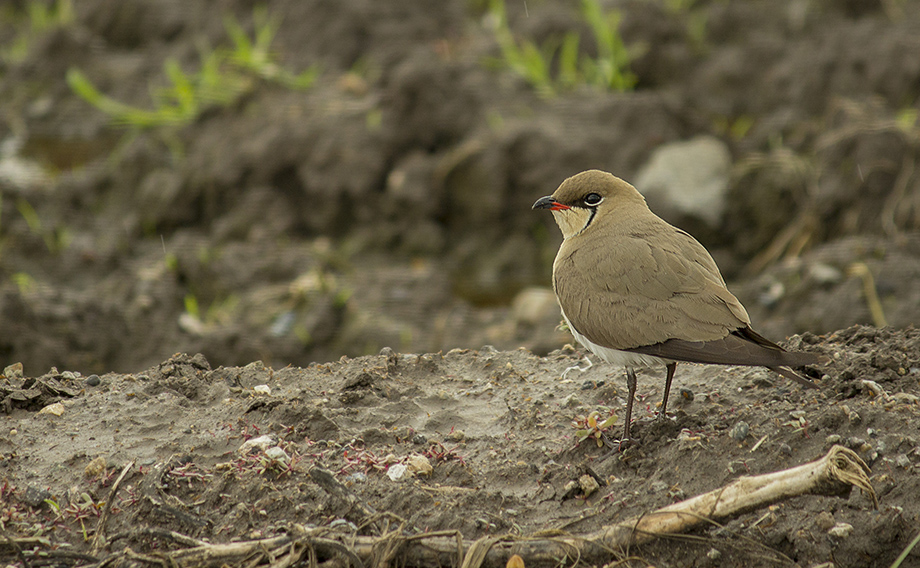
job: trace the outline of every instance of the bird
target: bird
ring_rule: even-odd
[[[630,424],[637,383],[635,367],[665,366],[667,375],[658,420],[665,416],[670,388],[678,362],[765,367],[810,389],[817,386],[792,368],[826,362],[825,358],[815,353],[787,351],[752,329],[750,317],[740,301],[729,291],[712,256],[693,236],[658,217],[649,208],[642,194],[631,184],[605,171],[589,170],[565,179],[553,194],[536,200],[531,209],[549,209],[564,237],[553,264],[552,284],[565,321],[576,340],[605,363],[625,366],[628,394],[622,443],[630,444]]]

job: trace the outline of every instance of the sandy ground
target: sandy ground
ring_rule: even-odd
[[[583,353],[568,348],[539,358],[524,349],[504,353],[488,348],[419,355],[391,352],[299,368],[270,369],[258,362],[247,366],[211,369],[203,356],[178,355],[144,372],[86,377],[58,371],[36,378],[6,378],[0,391],[6,396],[0,441],[4,480],[0,524],[10,537],[44,536],[36,551],[88,553],[100,511],[115,478],[126,464],[133,463],[119,489],[106,530],[109,547],[95,552],[98,561],[127,547],[142,554],[181,546],[148,531],[164,528],[213,543],[281,535],[292,524],[345,527],[356,534],[373,535],[380,527],[368,521],[369,511],[392,514],[407,535],[455,529],[468,539],[509,534],[521,536],[556,529],[577,535],[722,486],[739,477],[781,470],[813,460],[835,443],[852,449],[872,468],[872,484],[881,499],[878,511],[860,490],[838,497],[803,496],[744,514],[724,524],[632,549],[630,565],[681,566],[888,566],[913,537],[918,521],[920,443],[917,435],[920,332],[855,327],[823,337],[795,337],[790,345],[831,356],[831,363],[807,371],[818,379],[820,389],[807,392],[762,369],[680,365],[675,385],[676,402],[663,426],[652,421],[664,373],[655,369],[640,374],[636,446],[614,454],[590,440],[578,444],[572,422],[594,411],[622,415],[625,389],[621,371],[599,364],[561,377],[566,368],[583,362]],[[340,495],[315,482],[315,471],[326,470],[346,488]],[[571,485],[587,473],[600,485],[588,495]],[[23,565],[7,544],[3,547],[5,561]],[[57,566],[89,563],[60,557]],[[608,562],[625,557],[626,551],[611,551]]]

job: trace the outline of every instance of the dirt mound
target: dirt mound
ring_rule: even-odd
[[[356,534],[379,535],[383,514],[409,535],[455,529],[467,539],[552,530],[582,533],[721,486],[743,475],[766,473],[811,461],[836,443],[854,450],[870,466],[881,509],[859,491],[840,497],[802,496],[697,532],[695,540],[667,540],[629,551],[632,556],[660,565],[706,564],[716,555],[723,562],[744,566],[813,565],[835,557],[837,566],[888,566],[913,536],[920,485],[916,472],[920,440],[917,435],[920,332],[854,327],[823,337],[804,334],[788,346],[828,354],[831,363],[815,369],[821,389],[807,392],[762,369],[682,365],[675,386],[682,391],[673,415],[662,425],[652,422],[661,392],[662,371],[641,373],[639,415],[635,430],[642,443],[620,454],[598,446],[591,440],[577,444],[572,421],[593,411],[621,413],[625,388],[620,370],[600,365],[560,376],[584,357],[579,351],[557,351],[542,359],[526,351],[465,350],[419,355],[392,352],[300,368],[273,369],[260,364],[212,369],[202,356],[178,355],[143,372],[87,377],[56,371],[38,378],[7,378],[2,386],[7,414],[1,443],[4,472],[2,523],[10,536],[44,536],[44,550],[84,553],[114,478],[131,461],[106,527],[111,549],[95,551],[97,559],[128,546],[140,554],[183,544],[161,536],[169,530],[214,543],[279,535],[293,522],[305,526],[344,526]],[[600,484],[589,496],[573,485],[586,473]],[[63,413],[36,412],[58,401]],[[18,557],[8,549],[1,549],[8,563]]]

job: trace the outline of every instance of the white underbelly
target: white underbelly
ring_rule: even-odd
[[[644,367],[665,366],[673,361],[650,355],[619,350],[602,346],[595,343],[590,340],[575,329],[563,311],[562,314],[571,332],[578,342],[601,359],[608,363],[628,367]]]

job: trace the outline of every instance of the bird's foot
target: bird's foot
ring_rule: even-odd
[[[605,459],[616,453],[624,453],[626,450],[639,444],[639,439],[632,437],[625,437],[618,439],[613,439],[604,434],[603,434],[601,438],[604,444],[610,451],[601,460]]]
[[[585,364],[584,368],[577,365],[572,366],[565,369],[562,374],[561,378],[566,379],[567,374],[573,370],[577,370],[580,372],[585,372],[594,365],[587,356],[584,358]]]

